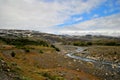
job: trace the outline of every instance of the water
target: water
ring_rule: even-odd
[[[120,70],[120,65],[116,63],[104,61],[100,61],[88,58],[77,56],[74,54],[82,52],[87,48],[78,47],[75,51],[69,52],[71,53],[66,54],[67,56],[74,59],[78,59],[86,62],[91,62],[95,64],[96,66],[99,65],[103,65],[112,69],[113,69],[113,65],[115,65],[115,68],[119,68]]]

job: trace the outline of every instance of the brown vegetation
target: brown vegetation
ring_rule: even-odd
[[[5,72],[4,74],[12,74],[14,75],[9,75],[8,80],[14,79],[15,80],[47,80],[86,80],[84,79],[94,80],[92,79],[98,80],[97,78],[91,75],[80,70],[78,71],[75,67],[74,61],[72,59],[66,58],[62,55],[57,53],[53,48],[49,47],[38,46],[32,45],[27,45],[23,47],[30,49],[30,52],[27,52],[22,49],[12,48],[12,51],[14,51],[14,53],[12,52],[11,54],[11,49],[6,50],[8,51],[5,51],[1,49],[0,56],[0,58],[2,58],[10,68],[8,68],[4,68],[8,70],[9,69],[9,73],[3,70],[2,69],[2,73]],[[39,54],[39,50],[41,52],[40,50],[44,51],[41,53],[43,54]],[[5,80],[5,77],[1,79],[4,80]],[[9,77],[13,77],[11,78],[9,78]],[[14,54],[15,52],[15,56]],[[71,65],[70,63],[71,61]]]

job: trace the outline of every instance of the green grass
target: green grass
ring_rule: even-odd
[[[54,76],[49,73],[45,72],[41,72],[43,73],[38,73],[41,75],[45,77],[46,79],[47,80],[65,80],[63,77],[57,76],[54,75]]]
[[[110,40],[97,40],[93,41],[75,41],[77,42],[73,41],[72,44],[75,46],[86,46],[97,45],[110,46],[120,46],[120,41]]]
[[[50,45],[45,41],[41,41],[43,40],[36,41],[23,38],[19,38],[15,39],[11,38],[6,38],[0,37],[0,40],[4,41],[5,43],[10,45],[14,45],[18,47],[24,46],[27,45],[39,45],[47,47]]]

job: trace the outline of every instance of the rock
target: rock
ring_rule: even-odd
[[[118,57],[114,56],[113,59],[116,60],[117,58]]]
[[[105,75],[108,75],[108,73],[105,73]]]
[[[61,65],[59,64],[56,66],[61,67]]]
[[[94,64],[91,62],[87,62],[87,65],[90,67],[94,67]]]
[[[65,77],[66,72],[58,72],[59,75],[63,77],[64,75]]]
[[[75,62],[76,62],[76,59],[72,60]]]
[[[3,60],[1,60],[1,63],[5,63],[5,61]]]
[[[118,63],[119,61],[120,60],[115,60],[115,63]]]
[[[10,72],[10,69],[7,69],[7,72]]]
[[[82,64],[82,61],[81,60],[77,61]]]
[[[110,65],[113,67],[111,68],[117,68],[117,65],[115,64]]]
[[[79,68],[75,69],[78,71],[79,71]]]

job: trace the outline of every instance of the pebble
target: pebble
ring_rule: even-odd
[[[76,62],[75,58],[73,61]]]
[[[108,73],[104,73],[107,75],[108,75]]]
[[[79,68],[75,69],[78,71],[79,71]]]

